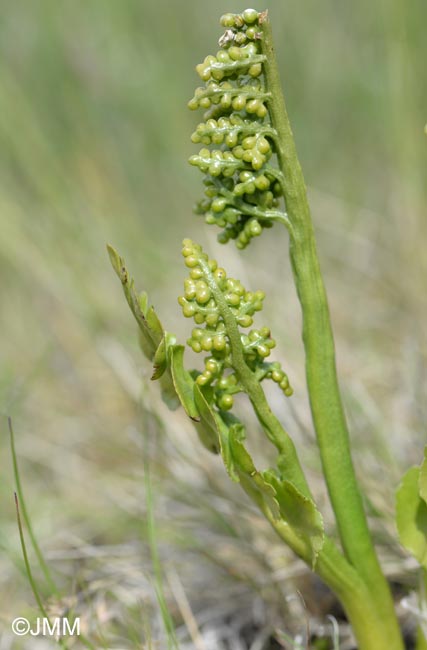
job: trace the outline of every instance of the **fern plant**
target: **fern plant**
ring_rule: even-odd
[[[369,529],[352,461],[348,431],[337,378],[333,337],[326,295],[318,259],[306,189],[282,93],[268,13],[249,9],[240,14],[225,14],[220,21],[224,29],[216,55],[209,55],[196,69],[202,81],[189,103],[190,110],[204,109],[204,115],[191,140],[202,147],[189,161],[203,173],[204,198],[197,203],[196,211],[208,223],[221,228],[218,238],[224,244],[233,239],[240,250],[276,223],[286,226],[294,278],[302,312],[307,384],[314,427],[331,504],[335,516],[339,541],[328,535],[291,438],[269,406],[262,384],[269,380],[275,383],[287,399],[293,393],[287,375],[278,362],[269,360],[275,343],[268,326],[253,327],[254,315],[262,310],[264,292],[248,290],[231,277],[193,241],[185,239],[182,252],[188,272],[180,302],[184,316],[195,321],[187,344],[194,352],[206,354],[202,370],[187,370],[184,363],[184,348],[162,325],[145,293],[138,295],[121,256],[109,246],[110,259],[121,280],[126,297],[139,326],[142,351],[154,365],[153,378],[160,381],[164,398],[172,409],[181,404],[193,422],[202,443],[209,451],[220,454],[230,478],[241,485],[285,543],[323,579],[340,599],[352,625],[360,650],[402,650],[404,646],[389,587],[380,566]],[[236,393],[246,393],[264,433],[277,450],[275,467],[260,470],[246,448],[246,428],[232,411]],[[412,503],[411,516],[400,515],[400,534],[404,542],[416,532],[418,557],[426,567],[427,542],[415,524],[418,500],[425,499],[425,477],[422,495],[399,491],[404,514]]]

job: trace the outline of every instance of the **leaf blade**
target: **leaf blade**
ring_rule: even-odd
[[[405,474],[396,492],[396,520],[398,533],[401,544],[416,558],[423,567],[427,568],[427,503],[421,498],[419,490],[420,467],[412,467]]]
[[[185,369],[183,360],[185,347],[182,345],[174,345],[170,347],[170,360],[172,377],[176,392],[184,409],[189,417],[196,422],[200,421],[200,415],[195,403],[194,396],[194,381],[189,372]]]

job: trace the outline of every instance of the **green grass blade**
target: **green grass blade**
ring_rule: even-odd
[[[31,542],[33,548],[38,560],[41,569],[44,575],[51,592],[59,597],[59,593],[53,580],[48,566],[44,558],[34,533],[28,513],[23,493],[22,486],[17,458],[14,433],[11,419],[9,416],[8,420],[8,424],[10,436],[10,446],[12,457],[15,482],[17,495],[19,500],[20,508]]]
[[[52,578],[47,564],[40,549],[33,531],[27,509],[25,504],[17,459],[13,427],[11,418],[9,416],[8,424],[10,435],[10,443],[16,487],[16,491],[14,494],[18,527],[25,568],[32,591],[38,606],[43,616],[49,621],[49,618],[45,608],[31,570],[22,526],[21,513],[29,534],[31,542],[41,568],[50,588],[51,592],[59,598],[59,592]],[[83,635],[79,634],[79,640],[90,650],[96,650],[95,646]],[[66,650],[67,646],[62,639],[58,639],[58,644]]]
[[[147,513],[147,523],[149,543],[154,574],[156,596],[160,608],[164,626],[168,637],[168,650],[179,650],[179,646],[176,637],[174,624],[168,608],[163,588],[163,580],[161,563],[158,551],[157,538],[153,504],[154,502],[150,472],[149,462],[147,459],[144,464],[144,475]]]
[[[20,512],[19,499],[16,491],[14,494],[17,520],[22,552],[28,579],[36,602],[44,618],[48,620],[50,625],[50,620],[42,600],[32,573],[27,552],[21,519]],[[67,646],[61,638],[57,641],[61,647],[67,650]]]

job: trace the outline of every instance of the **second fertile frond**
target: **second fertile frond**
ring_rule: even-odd
[[[209,259],[200,246],[188,239],[183,242],[182,252],[190,274],[184,284],[184,295],[179,298],[184,316],[193,318],[196,324],[187,343],[195,352],[208,352],[209,356],[205,360],[205,370],[195,378],[198,386],[210,386],[213,390],[216,406],[221,410],[230,410],[233,405],[233,395],[245,391],[241,375],[241,362],[254,374],[257,382],[269,378],[276,382],[287,396],[293,394],[288,379],[279,362],[266,362],[267,358],[276,344],[268,327],[252,329],[247,333],[241,333],[240,328],[249,328],[253,323],[253,315],[262,309],[262,305],[265,295],[262,291],[251,292],[246,290],[239,281],[228,277],[224,269],[219,267],[216,261]]]

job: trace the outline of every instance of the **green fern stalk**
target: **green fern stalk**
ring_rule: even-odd
[[[271,92],[272,99],[269,106],[272,123],[278,134],[278,162],[285,179],[284,192],[287,212],[290,223],[290,254],[295,282],[303,314],[303,339],[306,357],[306,372],[309,397],[325,477],[343,548],[347,558],[359,573],[375,598],[377,616],[390,621],[390,639],[396,638],[396,648],[400,647],[399,634],[390,591],[379,564],[367,523],[351,457],[349,435],[337,378],[334,343],[326,293],[320,269],[305,182],[299,161],[282,91],[273,44],[271,24],[266,15],[262,23],[262,50],[266,57],[264,68],[267,89]],[[394,647],[389,639],[389,648]]]

